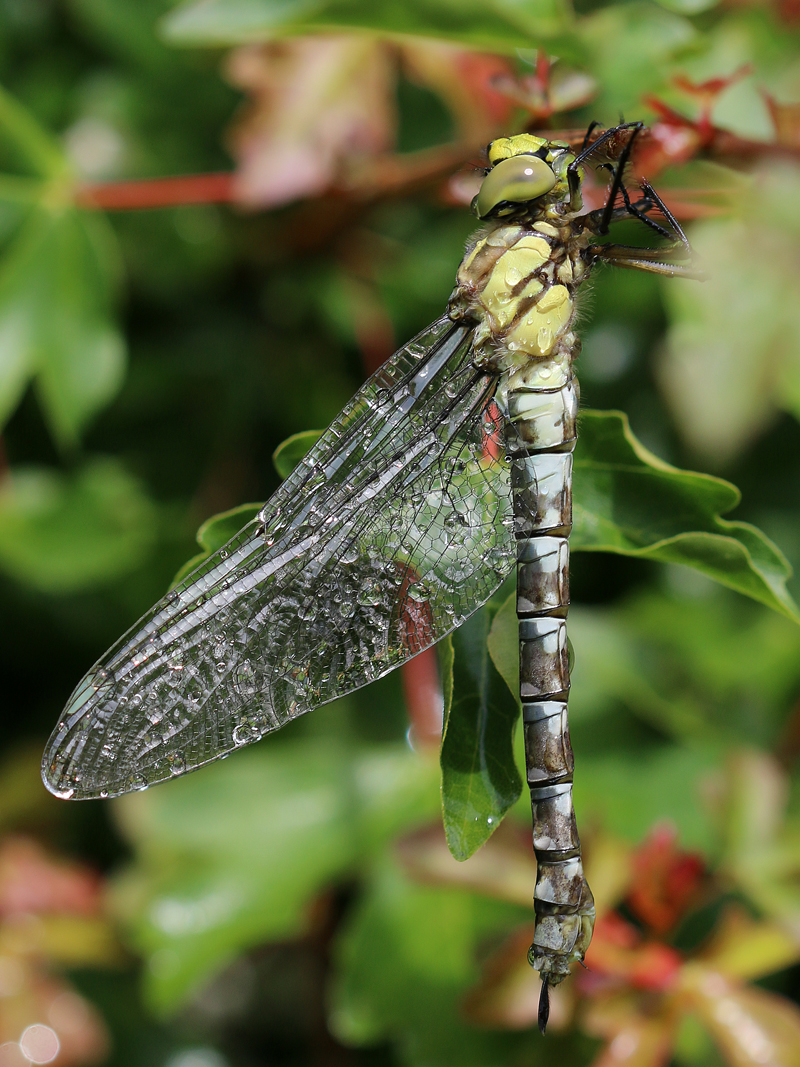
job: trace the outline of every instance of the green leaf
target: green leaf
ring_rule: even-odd
[[[448,40],[493,51],[511,51],[519,47],[530,47],[538,38],[563,32],[570,23],[568,7],[559,0],[401,0],[383,0],[378,5],[370,0],[230,0],[196,0],[178,8],[162,21],[162,32],[169,42],[185,46],[227,45],[262,39],[282,33],[351,30],[367,30],[387,36],[422,36]]]
[[[692,48],[698,46],[701,40],[699,33],[688,19],[653,3],[634,0],[634,2],[603,5],[593,10],[579,21],[576,34],[585,50],[586,64],[598,83],[600,92],[591,104],[598,114],[640,113],[644,94],[661,92],[667,83],[676,63],[685,59]]]
[[[184,564],[176,574],[172,584],[174,586],[218,549],[222,547],[246,525],[254,519],[263,506],[263,503],[246,503],[211,517],[198,528],[196,539],[203,550]]]
[[[717,581],[800,622],[798,609],[785,586],[792,571],[782,553],[763,533],[750,524],[719,518],[738,504],[740,496],[734,485],[710,475],[680,470],[656,458],[633,436],[624,413],[582,411],[574,468],[574,525],[571,540],[572,551],[602,551],[691,566]]]
[[[102,218],[66,209],[50,211],[40,210],[31,216],[11,247],[0,268],[0,425],[7,419],[16,406],[29,380],[34,377],[45,417],[57,442],[64,447],[74,446],[85,423],[118,392],[125,370],[125,344],[111,316],[117,270],[113,235]]]
[[[270,740],[162,789],[115,801],[114,811],[138,861],[117,884],[116,897],[138,949],[149,958],[146,994],[159,1012],[170,1011],[238,953],[264,941],[296,936],[306,928],[310,901],[324,887],[367,860],[393,836],[436,815],[436,764],[396,744],[356,750],[330,738],[301,741]]]
[[[41,203],[46,187],[41,180],[32,178],[25,178],[14,175],[0,174],[0,202],[30,207]]]
[[[452,634],[447,634],[436,646],[443,701],[443,713],[444,723],[448,719],[452,705],[454,681],[453,671],[454,663],[454,650]]]
[[[0,86],[0,140],[12,149],[18,158],[28,166],[36,175],[46,178],[59,178],[68,176],[70,169],[66,156],[57,141],[44,129],[27,109],[4,89]]]
[[[774,422],[781,409],[800,416],[800,305],[795,297],[800,285],[800,267],[796,255],[800,231],[800,187],[797,170],[784,166],[765,166],[748,178],[739,173],[706,164],[705,171],[697,166],[689,176],[714,183],[730,216],[699,221],[692,227],[692,244],[709,278],[703,285],[662,287],[672,326],[659,356],[659,382],[673,412],[679,432],[696,452],[717,465],[729,463]],[[756,195],[759,202],[758,219],[753,217],[751,206]],[[749,250],[746,258],[738,254],[741,247]],[[760,264],[757,272],[750,269],[753,262]]]
[[[678,14],[690,16],[707,10],[717,5],[720,0],[656,0],[661,6]]]
[[[158,513],[139,482],[113,459],[94,459],[68,478],[47,468],[18,468],[4,481],[0,496],[0,569],[35,588],[50,593],[66,593],[94,587],[140,568],[156,543]]]
[[[450,707],[446,711],[440,759],[442,771],[442,803],[445,831],[450,852],[459,860],[466,860],[489,838],[521,793],[522,783],[514,760],[513,736],[520,708],[490,659],[487,640],[496,606],[491,603],[473,615],[453,634],[452,695]]]
[[[605,831],[632,843],[640,842],[655,825],[667,821],[678,829],[682,846],[712,852],[715,846],[716,836],[712,815],[702,802],[702,786],[718,767],[719,753],[717,748],[665,745],[654,750],[631,752],[592,754],[580,742],[580,732],[572,729],[572,738],[576,753],[574,788],[575,809],[579,826],[591,823],[602,826]]]
[[[325,431],[319,430],[309,430],[292,435],[281,443],[275,450],[272,457],[275,468],[282,479],[286,479],[306,454],[316,443]]]
[[[516,611],[516,593],[511,593],[500,605],[493,619],[487,640],[487,648],[496,669],[505,682],[515,700],[519,700],[519,629]]]
[[[535,1057],[535,1038],[529,1030],[505,1032],[474,1026],[464,1011],[463,997],[479,978],[478,959],[488,943],[496,944],[517,923],[531,920],[531,911],[458,888],[421,884],[410,880],[388,856],[380,861],[365,893],[339,930],[334,949],[335,965],[330,1025],[343,1044],[362,1046],[394,1039],[400,1043],[398,1063],[442,1067],[473,1067],[517,1063],[540,1063]]]

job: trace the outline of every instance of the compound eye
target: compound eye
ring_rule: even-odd
[[[475,202],[475,211],[479,218],[485,218],[501,202],[519,203],[529,201],[543,195],[552,189],[556,183],[556,177],[551,168],[544,160],[532,155],[519,155],[498,162],[484,179]]]

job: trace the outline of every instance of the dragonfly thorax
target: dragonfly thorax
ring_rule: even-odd
[[[584,254],[589,238],[568,219],[524,222],[497,221],[469,247],[457,274],[457,286],[450,300],[450,317],[478,321],[472,345],[476,365],[495,372],[522,376],[525,387],[560,388],[573,376],[572,365],[579,345],[571,328],[575,314],[575,292],[589,272],[590,264]]]

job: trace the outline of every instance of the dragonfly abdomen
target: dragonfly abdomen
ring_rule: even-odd
[[[580,846],[572,799],[573,758],[568,725],[569,664],[566,619],[569,603],[569,537],[572,521],[572,453],[576,440],[577,384],[573,377],[561,390],[510,391],[507,398],[510,425],[507,437],[511,463],[511,482],[517,539],[517,607],[520,647],[520,696],[522,702],[527,774],[532,804],[534,848],[538,867],[534,899],[536,926],[529,962],[553,985],[567,977],[571,962],[582,959],[590,941],[594,919],[594,903],[583,873]]]

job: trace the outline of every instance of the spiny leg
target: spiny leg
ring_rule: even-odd
[[[685,248],[688,254],[692,255],[692,250],[685,233],[676,218],[666,205],[659,195],[646,179],[641,182],[641,188],[645,198],[652,201],[658,208],[666,219]]]
[[[596,119],[589,124],[579,152],[584,153],[589,145],[591,136],[595,129],[601,125]]]
[[[620,182],[620,190],[625,207],[630,216],[637,218],[654,230],[661,236],[668,239],[673,239],[674,235],[654,220],[649,217],[646,213],[649,208],[642,205],[647,205],[654,206],[655,202],[646,196],[643,200],[634,204],[631,202],[628,191],[623,182]]]
[[[595,246],[589,249],[595,259],[601,259],[616,266],[643,271],[669,277],[682,277],[703,282],[706,278],[705,272],[695,269],[689,265],[671,262],[665,257],[677,249],[683,250],[682,244],[675,242],[673,246],[659,249],[647,249],[634,246],[606,245]]]
[[[607,234],[617,197],[623,185],[624,170],[630,158],[635,141],[642,128],[642,124],[637,124],[621,153],[614,172],[614,177],[607,202],[603,211],[598,229],[599,234]],[[625,195],[627,207],[629,202],[626,191]]]
[[[623,130],[630,128],[633,132],[631,138],[622,153],[626,162],[630,152],[630,145],[644,125],[641,121],[640,122],[623,123],[606,131],[590,144],[586,146],[585,141],[593,130],[593,126],[590,127],[584,140],[585,145],[568,167],[567,172],[570,197],[570,204],[574,206],[578,196],[581,179],[579,173],[580,166],[588,159]]]
[[[624,161],[621,156],[619,165],[615,168],[615,179],[604,209],[590,213],[587,217],[587,224],[599,234],[606,232],[603,228],[606,220],[619,221],[632,217],[639,219],[663,237],[669,240],[669,244],[656,249],[614,244],[597,245],[590,248],[590,253],[596,258],[611,262],[618,266],[673,277],[684,277],[696,280],[704,280],[705,274],[689,265],[671,262],[669,257],[678,253],[691,258],[693,254],[688,239],[678,221],[649,182],[644,179],[641,184],[642,199],[633,204],[624,182],[619,177]],[[645,213],[657,206],[672,229],[668,231]],[[623,197],[624,208],[615,208],[615,200],[618,193]],[[604,169],[612,170],[611,164],[603,164]]]

